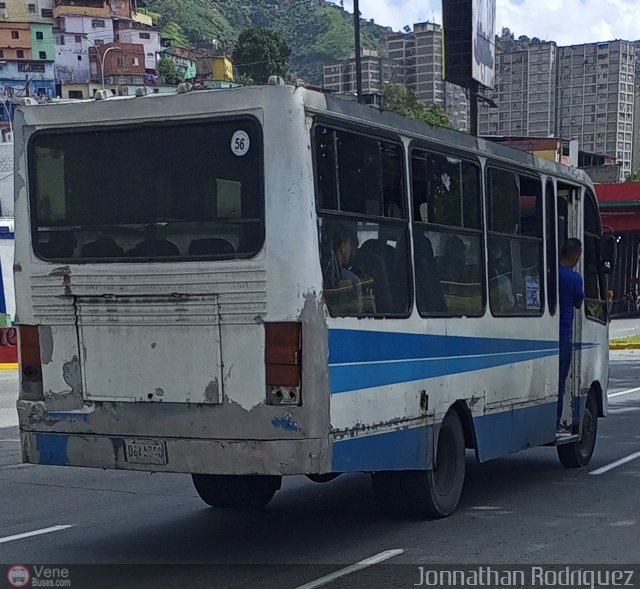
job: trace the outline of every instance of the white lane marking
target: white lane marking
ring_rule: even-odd
[[[355,564],[344,568],[305,584],[297,587],[294,589],[315,589],[342,577],[359,571],[366,568],[387,560],[403,553],[404,549],[394,549],[385,551],[363,560]]]
[[[635,452],[635,453],[604,466],[588,473],[591,475],[598,475],[603,474],[609,471],[625,464],[636,459],[640,458],[640,452]]]
[[[45,534],[59,531],[67,529],[73,527],[73,525],[59,525],[51,527],[15,535],[0,538],[0,544],[22,539]]]
[[[20,441],[20,439],[12,439],[8,438],[10,439],[0,439],[0,443],[10,442],[11,443],[19,443]]]
[[[606,396],[609,398],[630,394],[640,391],[640,387],[630,389],[615,393],[609,394]]]

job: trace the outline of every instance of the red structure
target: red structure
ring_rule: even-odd
[[[638,262],[640,235],[640,183],[620,183],[618,184],[599,184],[595,186],[600,207],[603,226],[618,237],[618,256],[616,268],[611,287],[614,291],[614,300],[621,301],[630,290],[638,291],[638,286],[640,282]]]

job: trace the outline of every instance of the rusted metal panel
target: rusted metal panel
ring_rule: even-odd
[[[76,297],[76,303],[79,340],[83,356],[81,365],[85,399],[94,400],[146,401],[169,403],[220,403],[222,399],[222,374],[219,318],[217,296],[181,296],[104,297]]]

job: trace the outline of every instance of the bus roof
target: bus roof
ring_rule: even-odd
[[[562,165],[510,147],[450,129],[431,125],[393,113],[306,88],[280,85],[268,85],[222,89],[205,89],[186,92],[152,93],[141,96],[115,96],[102,99],[71,100],[18,107],[16,127],[23,125],[44,128],[51,127],[62,128],[116,123],[123,124],[158,118],[189,116],[257,109],[267,104],[282,108],[289,108],[292,102],[298,102],[310,112],[353,124],[367,126],[437,145],[443,148],[453,149],[547,173],[567,181],[592,186],[589,177],[582,170]],[[283,94],[288,95],[288,100],[283,100]]]

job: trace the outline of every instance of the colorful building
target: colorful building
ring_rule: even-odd
[[[181,72],[183,80],[186,81],[194,79],[198,72],[197,68],[199,59],[201,55],[195,52],[177,47],[169,47],[162,53],[161,57],[171,60]]]

